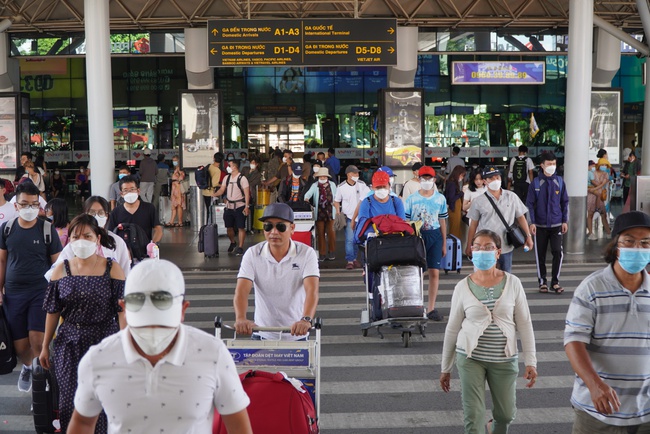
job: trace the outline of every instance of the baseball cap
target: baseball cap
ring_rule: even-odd
[[[143,151],[143,154],[146,155],[151,155],[152,153],[151,149],[147,148],[146,147]]]
[[[382,166],[378,168],[378,172],[383,172],[387,173],[389,177],[391,177],[395,176],[392,170],[387,166]]]
[[[412,171],[416,171],[420,170],[423,166],[420,162],[415,162],[417,163],[414,163],[411,169]]]
[[[303,167],[302,164],[298,163],[293,163],[291,166],[292,170],[295,175],[302,175],[303,171]]]
[[[614,237],[620,233],[626,230],[634,228],[641,227],[650,228],[650,215],[640,211],[631,211],[626,213],[620,214],[615,220],[611,236]]]
[[[424,176],[428,176],[435,177],[436,175],[435,171],[432,167],[426,166],[422,166],[419,170],[419,175],[420,177]]]
[[[124,291],[125,299],[129,294],[138,293],[145,293],[144,305],[136,312],[125,308],[127,324],[132,327],[159,326],[178,327],[181,322],[183,299],[185,292],[184,278],[180,269],[172,262],[162,259],[158,260],[148,259],[137,264],[130,272],[126,281]],[[170,293],[174,297],[170,308],[162,310],[154,305],[148,294],[163,291]]]
[[[287,221],[293,224],[294,220],[294,215],[293,211],[287,204],[283,203],[274,203],[267,206],[264,211],[263,216],[259,220],[263,222],[271,218],[276,218]]]
[[[496,175],[501,175],[501,173],[496,167],[492,166],[487,166],[483,171],[481,176],[485,179],[489,178]]]
[[[354,165],[350,165],[346,167],[345,174],[352,173],[359,173],[359,169]]]
[[[390,179],[390,178],[387,172],[382,171],[378,170],[373,174],[372,179],[372,185],[373,187],[384,186],[389,185]]]

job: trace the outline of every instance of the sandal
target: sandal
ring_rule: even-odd
[[[172,226],[176,227],[181,227],[181,224],[177,223]]]
[[[167,228],[174,226],[170,223],[166,223],[165,222],[164,227],[168,227]]]
[[[487,431],[488,434],[492,434],[493,432],[493,419],[490,419],[487,423],[486,427]]]
[[[543,284],[539,286],[539,292],[542,293],[548,293],[548,286],[545,284]]]
[[[559,284],[556,284],[552,286],[553,292],[554,290],[556,294],[561,294],[565,291],[564,290]]]

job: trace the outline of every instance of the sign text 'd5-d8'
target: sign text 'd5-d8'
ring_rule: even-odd
[[[298,66],[348,66],[395,65],[397,61],[396,44],[397,24],[395,19],[300,19],[295,20],[208,20],[208,47],[209,67]]]

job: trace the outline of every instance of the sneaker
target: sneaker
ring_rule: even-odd
[[[231,242],[227,251],[229,253],[233,253],[233,251],[234,251],[236,247],[236,243],[232,242],[232,244]]]
[[[20,373],[17,385],[18,385],[18,390],[22,392],[30,392],[32,384],[31,385],[32,375],[32,370],[30,367],[29,369],[24,365],[23,365]]]
[[[326,257],[325,255],[319,255],[319,257],[318,261],[321,262],[325,261]]]
[[[598,236],[594,233],[593,232],[589,235],[588,239],[591,240],[598,240]]]
[[[348,270],[352,270],[356,267],[354,267],[354,263],[352,262],[348,262],[346,266],[346,269]]]
[[[438,310],[434,308],[434,309],[427,314],[427,316],[430,320],[437,321],[442,321],[444,318],[439,312]]]
[[[358,260],[354,260],[353,262],[354,268],[362,268],[363,266]]]
[[[237,256],[241,256],[245,253],[244,252],[243,248],[239,247],[238,247],[234,249],[234,254]]]
[[[328,253],[325,259],[325,260],[330,261],[331,261],[335,260],[335,256],[333,252],[329,253]]]

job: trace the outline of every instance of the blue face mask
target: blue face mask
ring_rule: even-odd
[[[494,266],[497,262],[496,255],[496,251],[472,251],[472,262],[477,269],[482,270],[488,270]]]
[[[121,179],[125,177],[126,176],[128,175],[125,174],[118,174],[118,179]]]
[[[650,262],[650,249],[636,248],[625,248],[619,247],[619,256],[618,261],[623,270],[631,274],[635,274],[641,272]]]
[[[606,172],[608,172],[608,166],[602,165],[604,166],[600,166],[600,170]]]

